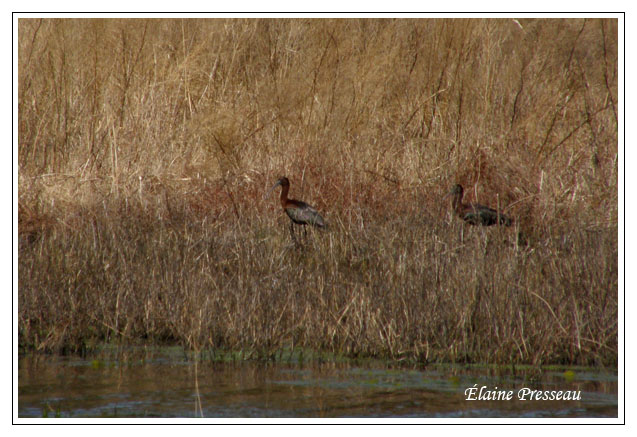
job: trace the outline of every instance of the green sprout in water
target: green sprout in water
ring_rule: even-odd
[[[575,378],[575,372],[571,370],[568,370],[563,373],[563,375],[564,377],[567,382],[573,382]]]

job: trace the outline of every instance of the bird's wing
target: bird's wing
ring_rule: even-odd
[[[287,213],[294,222],[301,224],[308,224],[319,227],[324,227],[325,223],[322,217],[318,212],[318,211],[308,204],[304,202],[292,200],[288,202],[289,206],[285,209]]]
[[[491,225],[495,224],[498,220],[498,211],[492,208],[479,204],[471,204],[471,208],[466,211],[464,218],[467,222],[474,224]],[[499,217],[500,223],[509,225],[512,221],[500,211]]]

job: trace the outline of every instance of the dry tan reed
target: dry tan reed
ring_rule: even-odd
[[[22,348],[51,351],[85,350],[103,342],[176,342],[193,349],[246,350],[263,358],[288,348],[309,348],[347,355],[455,362],[616,364],[618,295],[617,188],[617,20],[583,19],[222,19],[212,20],[20,19],[19,24],[19,341]],[[275,199],[262,196],[282,173],[291,178],[291,196],[313,203],[331,225],[328,232],[311,232],[301,249],[290,245],[286,219]],[[467,198],[499,207],[516,221],[511,229],[468,227],[452,217],[442,197],[456,181],[465,185]]]

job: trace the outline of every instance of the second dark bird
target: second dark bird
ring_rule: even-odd
[[[476,203],[462,204],[463,192],[463,187],[457,183],[445,197],[452,196],[452,207],[455,213],[463,220],[473,225],[491,226],[499,222],[501,225],[510,226],[512,223],[512,219],[501,213],[489,207]]]

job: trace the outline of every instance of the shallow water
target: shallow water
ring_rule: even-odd
[[[418,370],[388,368],[386,364],[370,362],[356,365],[349,363],[298,364],[241,362],[233,363],[213,363],[203,360],[196,364],[181,354],[153,354],[144,358],[94,359],[33,355],[20,357],[18,372],[18,416],[23,417],[300,417],[518,417],[530,418],[551,417],[618,417],[617,376],[613,373],[581,369],[546,371],[532,377],[518,371],[513,375],[486,369],[451,366],[431,366]],[[520,389],[550,391],[567,391],[575,395],[579,393],[580,400],[519,400]],[[495,395],[493,391],[510,392],[511,400],[483,400]],[[475,386],[474,398],[480,397],[479,389],[483,387],[482,400],[467,400]]]

